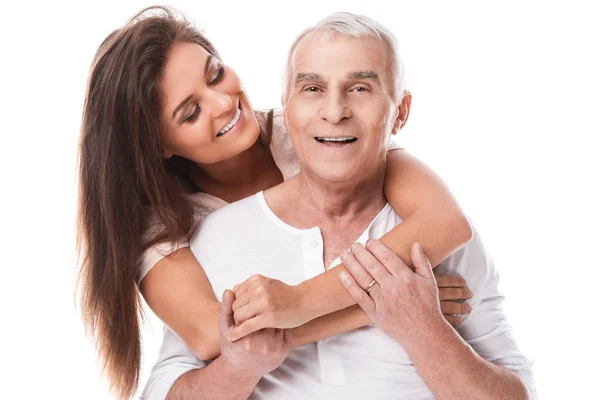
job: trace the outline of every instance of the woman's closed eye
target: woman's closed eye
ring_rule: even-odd
[[[194,109],[192,113],[184,119],[184,123],[190,123],[194,121],[197,117],[200,112],[200,108],[199,104],[196,104]]]
[[[220,66],[217,73],[216,77],[208,84],[211,86],[212,86],[218,83],[222,80],[224,73],[224,67],[222,66]]]
[[[193,112],[184,119],[184,123],[191,123],[195,121],[199,114],[201,110],[200,106],[197,102],[193,111]],[[224,73],[224,67],[220,66],[215,77],[208,85],[213,86],[217,84],[223,79]]]

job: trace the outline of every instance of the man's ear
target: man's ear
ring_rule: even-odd
[[[281,100],[282,110],[284,126],[285,127],[287,132],[289,132],[287,121],[287,112],[286,107],[287,103],[285,98],[282,95]]]
[[[398,112],[397,117],[394,123],[394,127],[393,128],[392,133],[395,134],[402,129],[405,125],[409,117],[412,100],[412,96],[409,91],[404,91],[402,99],[398,107]]]

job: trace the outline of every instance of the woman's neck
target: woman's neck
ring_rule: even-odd
[[[253,146],[235,157],[217,163],[206,165],[199,165],[190,172],[190,179],[205,192],[229,202],[236,201],[254,194],[259,191],[267,189],[282,182],[283,178],[273,159],[270,150],[257,141]]]

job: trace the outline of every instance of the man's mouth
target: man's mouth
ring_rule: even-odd
[[[354,142],[358,139],[357,138],[352,136],[344,136],[342,137],[315,137],[315,141],[316,140],[321,143],[334,144],[346,144]]]

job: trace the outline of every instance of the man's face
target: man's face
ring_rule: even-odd
[[[304,171],[329,182],[357,182],[373,175],[378,168],[383,168],[390,134],[398,128],[404,113],[400,107],[400,99],[395,101],[392,71],[386,44],[375,38],[358,38],[343,36],[334,36],[325,41],[321,34],[311,33],[302,39],[298,46],[293,60],[288,98],[284,102],[285,122]]]

